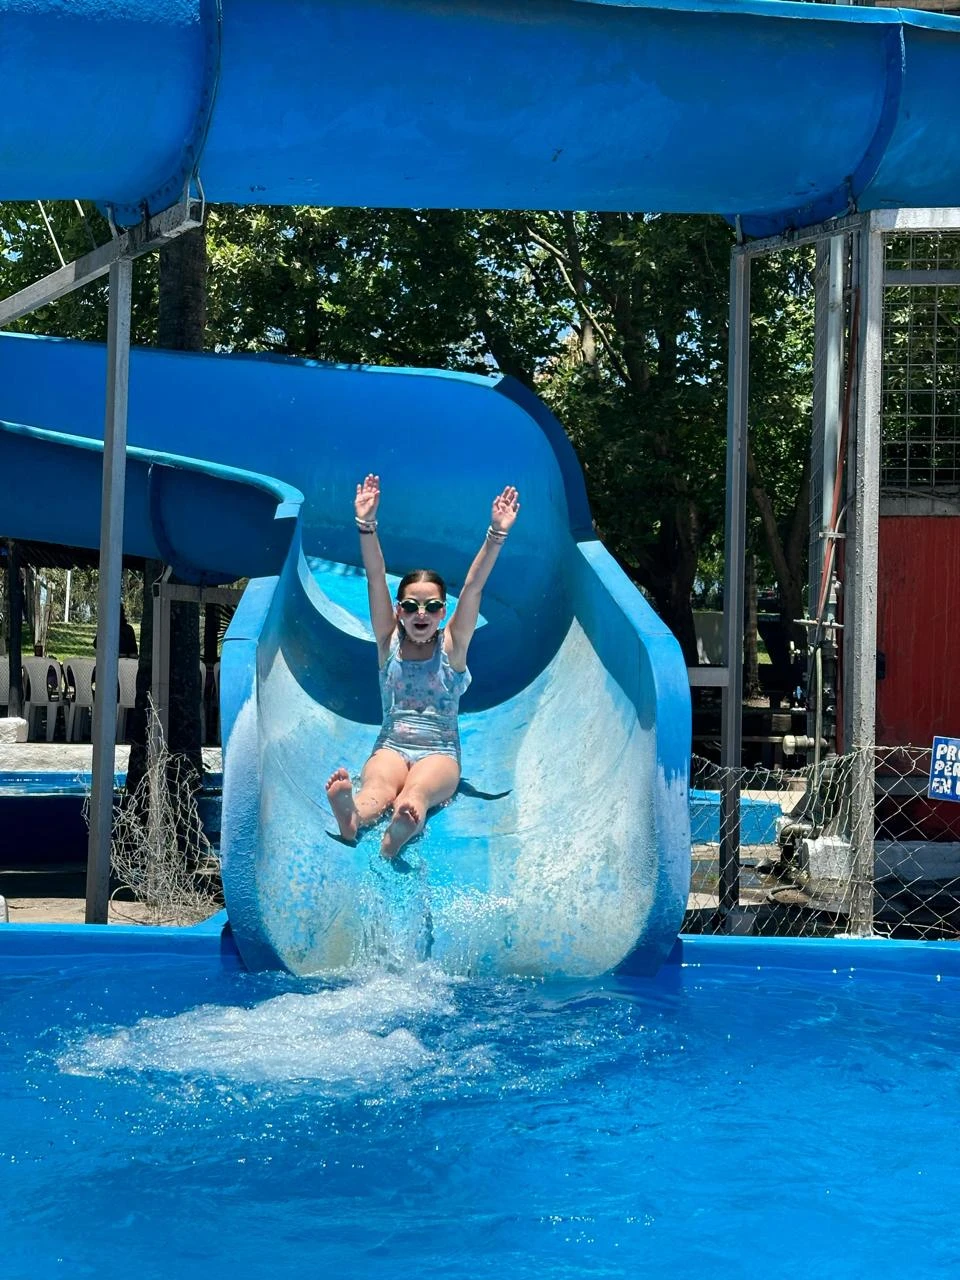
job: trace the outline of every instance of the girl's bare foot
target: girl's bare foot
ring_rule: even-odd
[[[396,807],[393,818],[382,838],[380,853],[385,859],[394,859],[404,845],[419,831],[422,825],[422,819],[418,807],[410,801],[404,801]]]
[[[357,811],[354,801],[353,788],[350,776],[345,768],[338,768],[329,778],[325,788],[328,799],[342,838],[352,841],[356,839],[359,824]]]

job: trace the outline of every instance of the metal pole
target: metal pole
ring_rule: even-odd
[[[813,405],[811,443],[811,478],[808,573],[808,615],[819,623],[835,621],[834,595],[828,581],[824,598],[824,618],[820,618],[821,590],[826,558],[832,555],[832,519],[839,458],[842,418],[844,351],[844,280],[847,252],[847,236],[840,236],[816,243]],[[835,743],[835,730],[827,711],[835,696],[834,630],[816,626],[807,634],[812,647],[807,663],[807,733],[814,744],[806,759],[816,767],[821,760],[821,739],[826,726],[831,750]],[[835,570],[831,565],[829,577],[832,581]]]
[[[844,338],[843,291],[846,237],[835,237],[817,244],[817,260],[815,306],[815,338],[813,406],[813,436],[811,444],[811,535],[809,549],[809,598],[811,611],[816,610],[826,544],[825,535],[830,528],[840,440]]]
[[[874,824],[874,764],[876,720],[877,601],[880,468],[880,418],[883,291],[883,236],[871,214],[857,236],[857,283],[860,293],[860,330],[856,410],[851,427],[853,434],[848,454],[848,517],[845,561],[843,670],[844,676],[844,739],[848,750],[855,752],[851,780],[851,835],[853,866],[853,889],[849,927],[851,933],[862,937],[873,932]]]
[[[132,261],[123,258],[110,266],[106,401],[100,539],[100,563],[98,597],[97,684],[93,715],[93,751],[86,893],[86,922],[105,923],[108,917],[111,836],[115,765],[119,639],[119,613],[121,588],[132,280]]]
[[[724,552],[725,560],[724,617],[724,664],[729,676],[722,690],[721,719],[721,759],[722,771],[719,885],[719,907],[722,917],[739,906],[740,787],[738,769],[741,762],[745,550],[746,540],[747,414],[749,384],[750,290],[750,255],[739,247],[731,255],[727,413],[726,493]]]
[[[129,260],[155,249],[159,249],[184,232],[202,225],[203,211],[199,202],[187,200],[144,222],[14,294],[0,300],[0,329],[14,320],[32,312],[105,275],[120,261]]]

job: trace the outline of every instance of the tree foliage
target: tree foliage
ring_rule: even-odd
[[[632,214],[221,207],[208,211],[207,350],[267,351],[349,363],[374,363],[508,373],[535,389],[563,421],[583,464],[599,534],[680,638],[689,660],[696,661],[691,600],[703,575],[715,574],[723,518],[728,267],[733,232],[721,218]],[[797,254],[758,266],[754,294],[751,487],[757,545],[795,609],[796,586],[804,581],[807,421],[810,412],[810,261]],[[0,243],[5,243],[5,292],[57,266],[53,249],[34,205],[0,205]],[[25,329],[103,338],[106,309],[97,286],[21,322]],[[138,267],[134,329],[139,342],[157,341],[157,273],[155,259]],[[104,227],[65,203],[56,207],[55,224],[66,255],[84,251],[89,230],[103,238]]]

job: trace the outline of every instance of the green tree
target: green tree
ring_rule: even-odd
[[[780,630],[770,658],[784,671],[790,662],[789,643],[804,641],[796,622],[803,614],[807,581],[810,485],[810,416],[812,411],[814,251],[805,248],[758,260],[754,265],[752,294],[751,395],[749,411],[748,483],[773,578],[779,587]]]
[[[555,410],[578,448],[599,533],[680,639],[689,662],[696,659],[691,601],[703,575],[715,571],[723,517],[728,264],[732,230],[720,218],[587,213],[221,207],[209,212],[206,346],[213,349],[274,352],[330,360],[507,372],[534,388]],[[810,303],[809,263],[800,255],[783,255],[756,268],[752,370],[750,487],[765,557],[759,575],[779,580],[785,616],[797,617],[804,578]],[[21,246],[15,262],[25,281],[53,251],[33,206],[0,206],[0,235],[15,221],[7,243]],[[155,261],[138,273],[137,320],[139,341],[157,341],[157,285]],[[92,337],[106,315],[102,300],[94,311],[63,312],[55,331],[42,313],[29,319],[29,327]],[[68,204],[57,214],[76,241],[87,231]]]
[[[111,238],[110,227],[93,204],[59,201],[44,204],[42,212],[39,202],[0,202],[0,289],[4,297],[56,271],[61,265],[53,239],[68,264]],[[107,282],[105,276],[10,324],[10,330],[105,342],[107,329]],[[156,255],[148,255],[135,262],[132,314],[132,338],[135,343],[152,344],[156,337],[156,302],[157,270]],[[49,230],[42,213],[49,219]]]

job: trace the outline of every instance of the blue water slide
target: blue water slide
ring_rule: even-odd
[[[230,920],[247,963],[306,972],[350,964],[370,942],[374,908],[385,911],[415,954],[428,952],[450,968],[497,973],[601,973],[639,945],[635,963],[653,970],[668,951],[682,917],[689,881],[689,695],[680,648],[593,535],[579,466],[559,425],[534,396],[511,379],[408,370],[335,367],[285,359],[189,355],[140,350],[133,352],[130,388],[130,465],[125,550],[174,560],[181,577],[209,582],[254,575],[227,636],[221,670],[224,755],[223,869]],[[376,662],[352,512],[354,483],[370,468],[383,478],[381,530],[391,576],[423,564],[440,570],[455,594],[487,526],[491,498],[508,480],[521,488],[523,511],[484,594],[483,616],[469,655],[475,681],[463,701],[464,780],[460,791],[396,867],[382,862],[376,830],[351,848],[338,839],[322,784],[338,764],[358,770],[374,742],[380,718]],[[3,428],[0,501],[5,535],[95,547],[98,539],[98,452],[103,410],[103,349],[90,344],[0,335],[0,405],[9,425]],[[30,480],[40,473],[57,503],[38,503]]]
[[[861,207],[956,204],[960,187],[960,133],[953,122],[960,25],[954,18],[902,10],[750,0],[522,0],[175,0],[0,0],[0,75],[5,88],[0,198],[86,197],[99,200],[125,222],[173,203],[196,171],[211,200],[245,203],[691,211],[740,215],[747,229],[771,232]]]
[[[306,970],[349,962],[384,895],[408,911],[417,946],[453,965],[491,971],[596,973],[639,944],[638,965],[655,968],[681,918],[689,863],[686,775],[690,702],[678,647],[591,535],[580,475],[560,430],[540,404],[509,380],[138,352],[131,369],[132,499],[148,505],[129,518],[129,544],[180,558],[183,577],[214,581],[242,566],[254,578],[229,634],[223,661],[225,752],[224,872],[231,918],[247,962]],[[953,110],[960,32],[956,19],[900,11],[743,0],[619,0],[117,0],[0,0],[0,65],[5,91],[0,199],[95,198],[122,224],[171,206],[191,182],[213,200],[247,203],[709,211],[740,217],[747,233],[772,232],[860,208],[958,203],[960,143]],[[352,850],[331,837],[321,782],[335,763],[359,764],[374,737],[376,672],[348,506],[354,482],[370,467],[384,477],[383,532],[392,571],[431,563],[457,587],[485,525],[491,494],[509,480],[523,491],[523,515],[484,598],[485,616],[470,653],[476,679],[464,703],[465,787],[389,877],[367,841]],[[91,450],[69,436],[96,440],[102,420],[102,352],[76,345],[0,338],[0,412],[3,450],[49,451],[51,469],[69,486],[65,456],[89,469]],[[1,478],[5,534],[96,544],[89,503],[30,512],[31,495]],[[245,502],[255,509],[246,532],[238,515]]]

